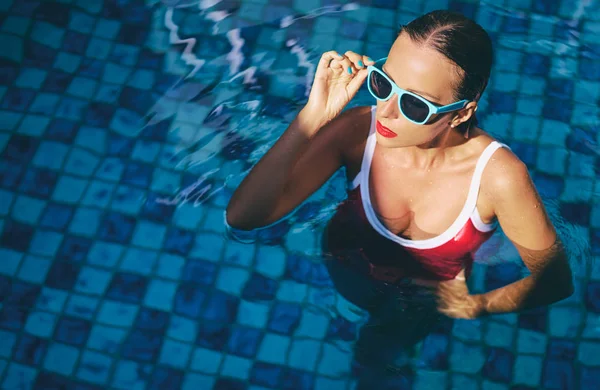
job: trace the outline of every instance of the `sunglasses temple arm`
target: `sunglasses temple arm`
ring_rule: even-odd
[[[438,114],[449,112],[461,109],[465,107],[468,103],[467,99],[459,102],[453,103],[449,105],[441,107],[437,107],[437,109],[435,113]]]

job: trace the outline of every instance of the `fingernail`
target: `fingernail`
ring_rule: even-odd
[[[364,65],[362,61],[360,59],[358,63],[359,67],[363,67]]]
[[[352,68],[351,67],[347,67],[349,68],[347,69],[349,74],[352,74]]]
[[[370,62],[375,62],[369,57],[367,57],[367,60]]]

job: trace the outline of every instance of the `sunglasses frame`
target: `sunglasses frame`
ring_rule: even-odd
[[[432,115],[446,113],[462,109],[471,101],[467,100],[463,100],[444,106],[439,106],[432,103],[426,99],[412,92],[403,89],[397,86],[385,73],[381,68],[383,63],[387,60],[387,56],[378,60],[372,65],[368,66],[367,85],[369,91],[373,97],[380,101],[387,101],[392,97],[394,93],[398,95],[398,102],[399,110],[406,119],[415,124],[420,125],[426,124],[428,122]],[[408,117],[404,112],[401,105],[401,98],[405,93],[423,102],[429,108],[429,112],[426,118],[422,122],[418,122]],[[385,78],[391,84],[391,93],[385,98],[380,98],[372,91],[370,82],[373,72],[376,72]]]

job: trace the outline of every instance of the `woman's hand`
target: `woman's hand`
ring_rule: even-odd
[[[337,117],[348,103],[354,97],[365,80],[367,75],[367,66],[375,63],[370,58],[350,51],[347,51],[343,56],[334,51],[330,51],[324,53],[319,61],[308,101],[304,111],[314,118],[319,118],[319,121],[325,124]]]
[[[465,319],[475,319],[482,315],[485,311],[485,305],[481,295],[470,295],[468,289],[464,275],[464,270],[454,279],[439,283],[436,293],[437,295],[438,311],[449,317]]]

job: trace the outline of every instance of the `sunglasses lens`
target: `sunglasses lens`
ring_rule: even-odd
[[[392,86],[388,80],[384,76],[374,70],[370,75],[370,77],[368,81],[370,85],[370,89],[375,96],[380,99],[387,99],[390,95],[392,91]]]
[[[425,121],[429,113],[429,107],[422,101],[411,95],[405,93],[401,96],[400,103],[401,109],[405,116],[410,119],[416,122],[421,123]]]

